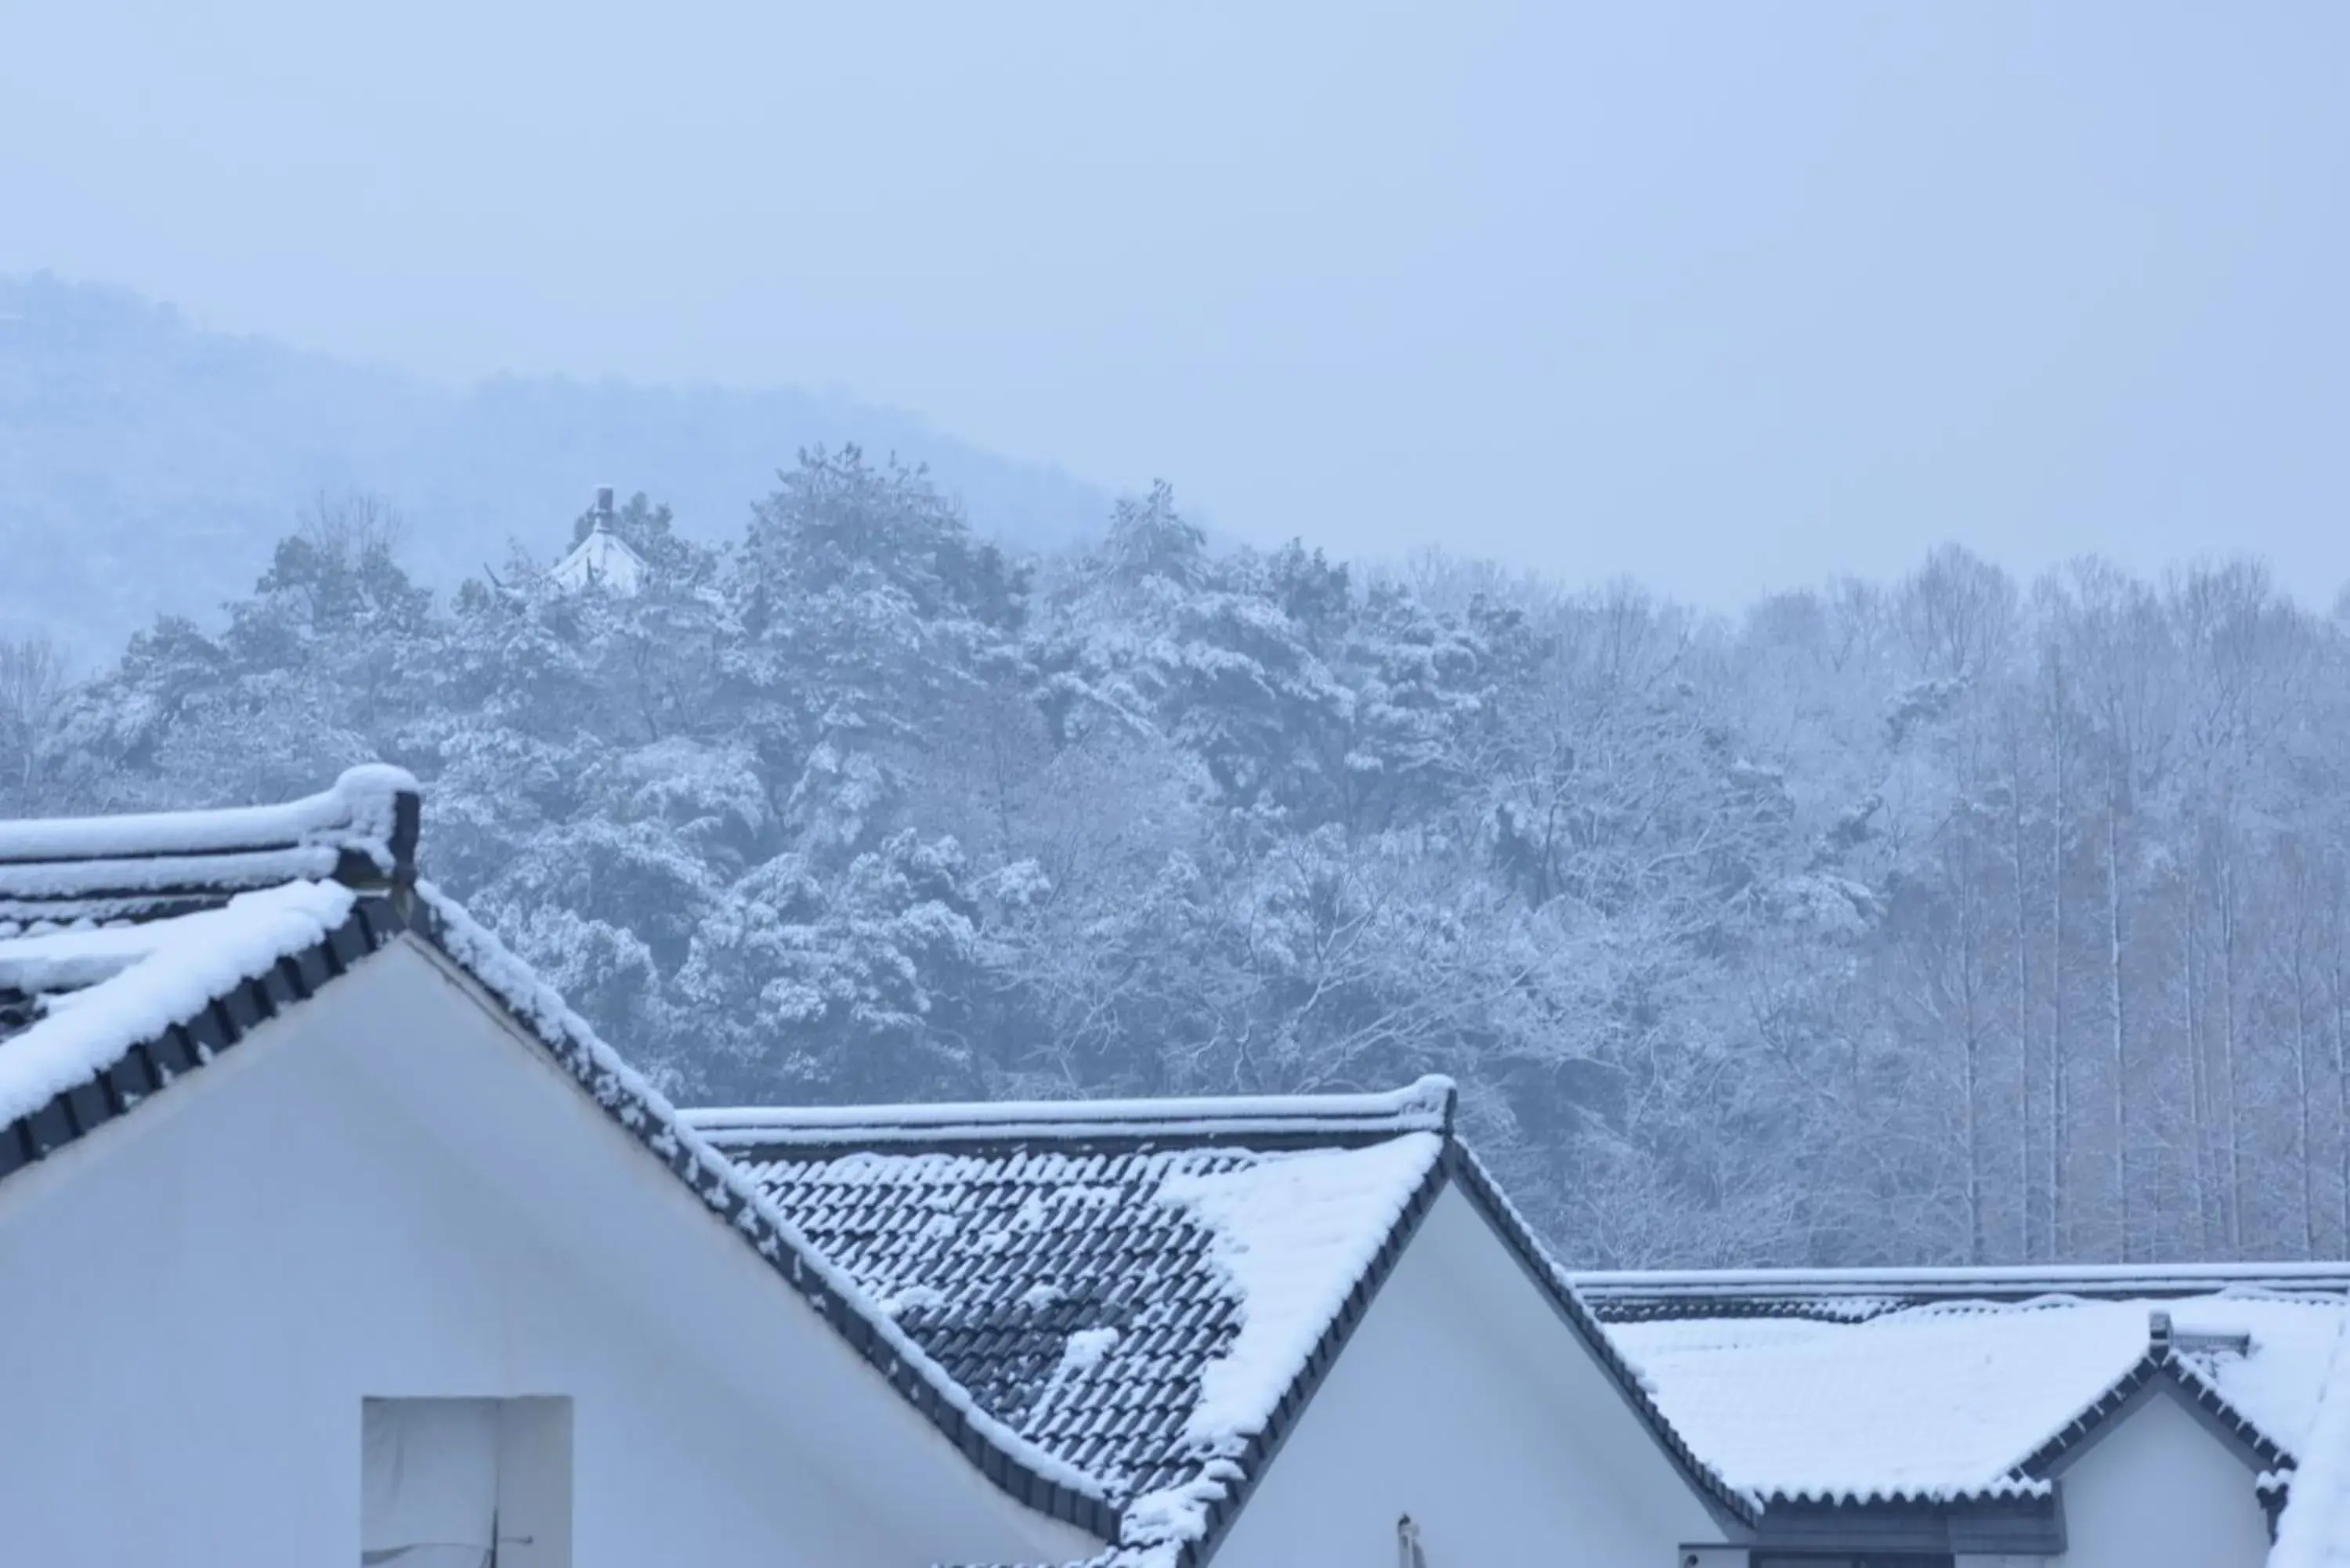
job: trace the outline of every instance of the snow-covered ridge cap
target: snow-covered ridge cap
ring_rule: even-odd
[[[1137,1100],[1090,1100],[846,1106],[706,1108],[683,1111],[681,1117],[717,1147],[732,1148],[823,1146],[982,1144],[1044,1140],[1125,1140],[1212,1143],[1237,1138],[1323,1141],[1418,1132],[1451,1133],[1455,1088],[1451,1079],[1431,1075],[1400,1089],[1369,1094]]]
[[[84,818],[31,819],[0,822],[0,921],[66,924],[150,918],[224,902],[233,894],[296,880],[339,880],[358,887],[413,880],[421,790],[405,770],[374,763],[348,770],[327,791],[278,805]]]
[[[0,821],[0,863],[199,854],[343,839],[389,840],[394,831],[394,803],[399,794],[420,795],[420,786],[408,771],[382,763],[348,769],[328,789],[295,801],[270,805],[77,818],[42,818]]]
[[[1979,1267],[1599,1272],[1577,1273],[1573,1282],[1598,1314],[1612,1321],[1638,1316],[1694,1316],[1783,1314],[1862,1317],[1934,1302],[2025,1303],[2048,1298],[2109,1300],[2239,1294],[2350,1294],[2350,1262]]]

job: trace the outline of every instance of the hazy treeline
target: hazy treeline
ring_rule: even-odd
[[[1906,582],[1776,596],[1733,619],[1697,616],[1627,587],[1578,593],[1437,557],[1373,575],[1305,551],[1211,553],[1163,490],[1121,505],[1092,549],[1026,564],[977,541],[923,478],[847,453],[806,455],[723,550],[685,540],[640,496],[617,524],[654,569],[641,593],[563,592],[524,559],[438,603],[402,571],[391,520],[365,501],[322,506],[216,634],[163,620],[78,685],[34,643],[0,649],[0,813],[273,800],[382,755],[428,781],[427,871],[468,899],[629,1053],[691,1100],[1057,1096],[1371,1088],[1439,1070],[1459,1077],[1471,1135],[1567,1254],[1585,1262],[1849,1262],[2341,1254],[2350,1238],[2350,621],[2305,613],[2241,563],[2148,584],[2090,563],[2026,588],[1958,550],[1937,552]]]
[[[49,277],[0,277],[0,635],[43,630],[88,665],[158,612],[201,613],[245,587],[296,512],[317,489],[390,484],[411,518],[400,562],[419,581],[446,590],[481,568],[514,518],[553,518],[598,470],[629,474],[697,523],[733,524],[746,499],[772,479],[776,453],[854,434],[927,462],[983,532],[1014,532],[1025,547],[1053,547],[1097,529],[1108,498],[1054,471],[972,449],[900,412],[808,392],[504,377],[463,389],[201,327],[125,291]]]

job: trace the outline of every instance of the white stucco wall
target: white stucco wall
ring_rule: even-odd
[[[564,1396],[573,1402],[575,1568],[687,1563],[911,1568],[935,1562],[1066,1561],[1092,1549],[1079,1533],[1022,1509],[993,1487],[831,1333],[783,1282],[541,1057],[511,1039],[436,960],[405,944],[390,949],[134,1113],[0,1186],[0,1558],[52,1568],[237,1564],[308,1568],[357,1562],[361,1398],[370,1396]]]
[[[2189,1411],[2167,1393],[2157,1392],[2132,1410],[2058,1478],[2068,1540],[2061,1568],[2261,1568],[2270,1548],[2265,1520],[2256,1495],[2253,1472]]]
[[[1384,1568],[1397,1560],[1396,1521],[1407,1513],[1419,1524],[1428,1568],[1673,1568],[1679,1544],[1722,1539],[1702,1502],[1467,1199],[1452,1189],[1441,1194],[1225,1541],[1214,1568]]]

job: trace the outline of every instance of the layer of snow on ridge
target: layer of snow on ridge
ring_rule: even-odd
[[[2268,1559],[2269,1568],[2350,1568],[2350,1331],[2338,1332],[2314,1421],[2307,1434],[2299,1465],[2291,1477],[2289,1501],[2278,1522],[2275,1544]]]
[[[655,1148],[676,1147],[691,1156],[698,1176],[728,1193],[795,1254],[798,1269],[815,1276],[844,1310],[861,1317],[895,1357],[991,1445],[1036,1475],[1082,1497],[1103,1500],[1107,1490],[1098,1479],[1036,1446],[982,1407],[847,1273],[824,1257],[754,1180],[685,1121],[675,1108],[620,1057],[523,961],[431,881],[418,881],[417,898],[437,919],[441,943],[459,965],[567,1061],[576,1053],[593,1075],[589,1090],[631,1129],[652,1128]]]
[[[305,843],[369,847],[387,841],[392,833],[395,795],[420,793],[415,778],[404,770],[381,763],[348,769],[329,790],[276,805],[83,818],[30,819],[0,823],[0,862],[129,857],[160,855],[190,855]]]
[[[114,972],[88,988],[53,1000],[47,1015],[0,1046],[0,1126],[36,1110],[59,1093],[88,1082],[120,1060],[130,1048],[192,1018],[238,982],[265,974],[280,959],[317,943],[348,917],[357,895],[338,884],[298,883],[238,897],[220,909],[114,933],[72,932],[0,942],[0,962],[24,976],[43,966],[46,946],[60,973],[81,964],[114,963]]]
[[[1269,1155],[1238,1169],[1170,1174],[1157,1191],[1158,1201],[1180,1204],[1212,1233],[1209,1257],[1239,1310],[1240,1329],[1223,1356],[1203,1367],[1200,1397],[1186,1423],[1184,1439],[1208,1462],[1194,1483],[1136,1500],[1127,1511],[1126,1534],[1130,1544],[1170,1537],[1195,1538],[1204,1531],[1206,1510],[1240,1474],[1232,1460],[1263,1430],[1442,1153],[1442,1138],[1432,1132],[1410,1132],[1362,1148]]]
[[[992,1139],[1080,1132],[1100,1136],[1193,1136],[1280,1132],[1293,1129],[1384,1131],[1442,1130],[1453,1089],[1451,1080],[1432,1075],[1398,1090],[1365,1094],[1114,1100],[1079,1100],[839,1106],[767,1106],[698,1108],[682,1113],[689,1122],[723,1145],[920,1141],[962,1136]]]
[[[159,854],[134,857],[78,859],[25,864],[0,861],[0,900],[77,899],[105,907],[124,899],[136,904],[137,896],[193,886],[228,890],[258,888],[296,881],[326,879],[333,875],[339,860],[337,847],[322,842],[255,851],[203,855]],[[19,909],[19,918],[42,919],[47,911]]]

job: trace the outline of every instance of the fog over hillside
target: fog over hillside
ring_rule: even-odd
[[[321,494],[363,491],[389,502],[406,521],[403,556],[422,580],[443,587],[504,557],[510,538],[552,552],[598,482],[663,496],[689,536],[731,537],[801,446],[856,444],[929,468],[941,490],[960,500],[977,531],[1026,550],[1065,544],[1107,516],[1108,497],[1057,471],[977,451],[902,412],[783,387],[763,391],[506,378],[456,390],[397,372],[198,328],[172,309],[122,291],[38,276],[0,281],[0,626],[49,633],[87,663],[161,612],[212,618],[267,567],[273,545]]]

